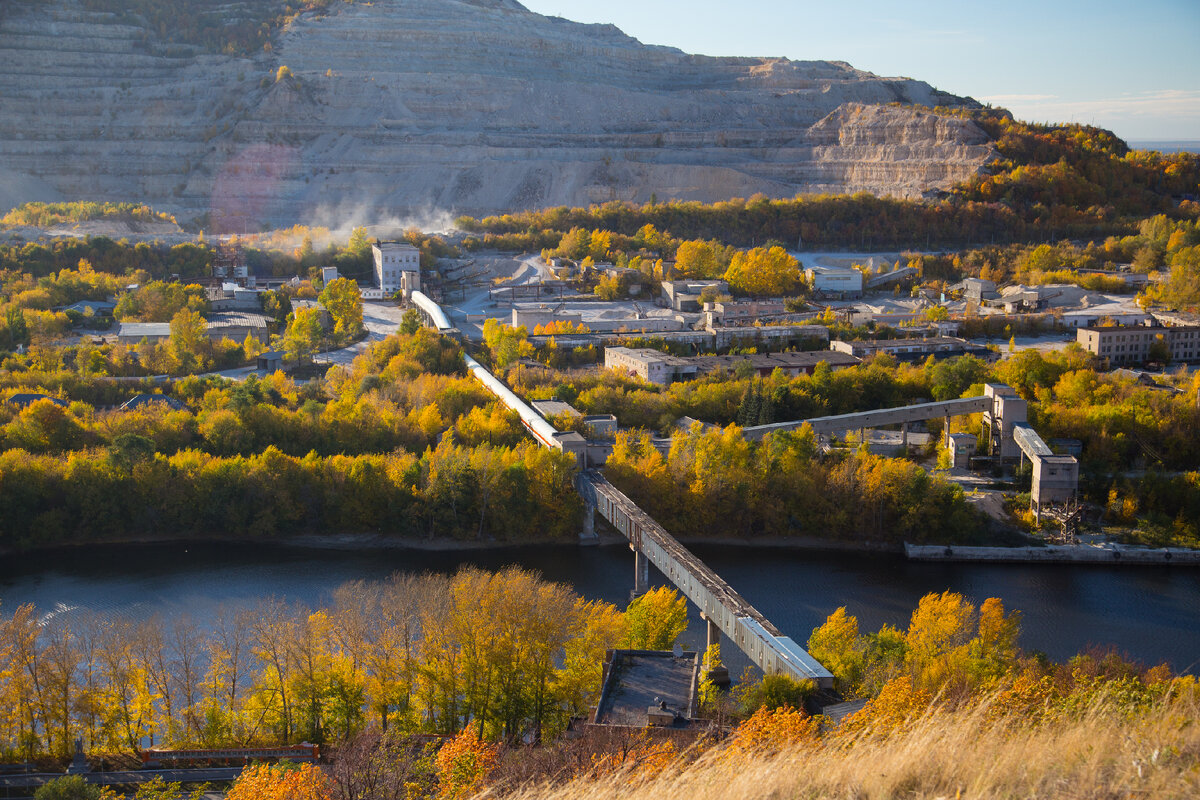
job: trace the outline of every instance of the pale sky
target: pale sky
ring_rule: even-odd
[[[645,43],[671,46],[695,54],[786,57],[796,60],[839,60],[883,76],[903,76],[922,80],[944,90],[1010,109],[1020,119],[1038,122],[1079,122],[1109,128],[1124,139],[1200,140],[1200,0],[1005,0],[983,3],[973,0],[912,0],[905,2],[874,0],[690,0],[686,2],[663,0],[520,0],[529,10],[579,21],[611,23]]]

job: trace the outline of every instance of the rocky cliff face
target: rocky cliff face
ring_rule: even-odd
[[[985,135],[973,125],[885,104],[955,105],[965,102],[914,80],[881,78],[840,63],[691,56],[670,48],[645,46],[611,26],[584,25],[533,14],[512,0],[379,0],[370,5],[344,5],[328,16],[301,16],[275,40],[272,51],[252,58],[209,55],[160,41],[110,15],[87,12],[74,0],[32,8],[15,3],[0,22],[0,206],[31,199],[81,198],[143,201],[223,230],[293,222],[400,216],[431,210],[478,214],[552,205],[675,198],[713,200],[737,196],[858,191],[910,196],[949,185],[978,171],[995,153]],[[276,79],[282,65],[292,74]]]

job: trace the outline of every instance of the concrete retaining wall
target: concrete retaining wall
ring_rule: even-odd
[[[1052,545],[1041,547],[1001,547],[914,545],[905,543],[905,552],[908,559],[922,561],[965,561],[1007,563],[1069,563],[1200,566],[1200,551],[1180,548],[1148,548],[1108,544],[1096,546],[1088,545]]]

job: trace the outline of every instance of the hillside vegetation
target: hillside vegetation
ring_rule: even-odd
[[[900,797],[916,800],[1027,800],[1031,798],[1111,799],[1137,797],[1184,800],[1200,793],[1197,771],[1200,730],[1194,723],[1200,710],[1195,699],[1168,701],[1133,719],[1116,706],[1100,700],[1077,717],[1037,724],[992,702],[962,712],[931,707],[887,735],[870,729],[833,737],[825,742],[802,741],[767,747],[735,757],[722,750],[650,775],[622,772],[597,778],[581,778],[564,785],[528,789],[507,796],[513,800],[640,800],[647,797],[687,797],[693,800],[754,800],[770,798],[856,798],[860,800],[887,800]]]
[[[162,212],[158,212],[146,205],[133,203],[86,202],[53,203],[30,202],[13,209],[0,219],[0,224],[42,227],[101,219],[137,222],[176,222],[175,217]]]
[[[810,195],[780,200],[759,196],[710,204],[677,201],[637,205],[618,201],[584,208],[557,207],[541,211],[457,220],[459,228],[477,235],[481,246],[521,249],[556,247],[562,235],[576,228],[635,236],[646,224],[682,239],[716,239],[728,244],[751,246],[770,240],[812,248],[826,246],[863,248],[960,246],[974,243],[1049,240],[1133,234],[1140,219],[1158,213],[1193,219],[1200,215],[1200,154],[1132,151],[1109,131],[1078,125],[1049,126],[1020,122],[997,110],[936,110],[940,113],[968,117],[994,137],[1002,157],[990,165],[988,172],[959,184],[940,200],[903,200],[866,195]]]

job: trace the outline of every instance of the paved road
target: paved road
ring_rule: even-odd
[[[320,353],[314,356],[314,361],[319,364],[334,365],[348,365],[372,344],[381,341],[396,332],[402,320],[404,310],[390,303],[363,301],[363,320],[367,333],[366,337],[358,342],[341,349]],[[233,369],[203,374],[201,377],[213,375],[236,381],[244,380],[250,375],[264,376],[266,373],[253,367],[242,367]]]
[[[241,772],[243,767],[224,767],[218,768],[144,770],[87,773],[84,777],[89,783],[101,785],[127,785],[144,783],[158,777],[166,781],[193,784],[222,781],[233,781]],[[0,776],[0,789],[36,788],[58,778],[64,777],[63,773],[40,773],[38,774]]]
[[[318,354],[313,359],[318,363],[348,365],[372,344],[383,340],[396,332],[403,318],[404,310],[392,304],[364,301],[363,306],[363,322],[368,334],[365,338],[345,348]]]

